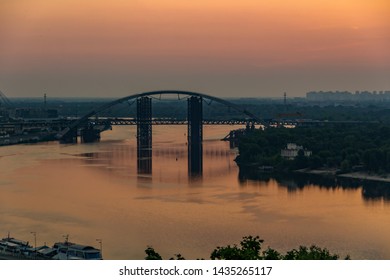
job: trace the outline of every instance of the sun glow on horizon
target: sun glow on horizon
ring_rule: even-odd
[[[262,75],[262,71],[280,71],[282,77],[288,78],[288,70],[292,71],[290,77],[303,76],[308,69],[315,69],[319,75],[332,77],[332,69],[360,72],[356,79],[368,71],[389,71],[390,59],[390,4],[387,0],[369,1],[362,0],[276,1],[257,1],[253,0],[233,1],[185,1],[181,0],[157,1],[146,0],[132,1],[117,0],[113,1],[38,0],[4,1],[0,5],[0,34],[2,41],[0,48],[0,58],[3,68],[0,72],[4,77],[1,82],[8,84],[4,79],[20,75],[53,74],[53,70],[71,76],[77,73],[81,75],[106,74],[108,84],[117,80],[110,80],[110,73],[125,73],[146,79],[149,74],[160,80],[173,81],[177,73],[192,89],[200,80],[222,92],[227,87],[217,84],[236,75],[239,86],[243,83],[261,89],[261,81],[270,78]],[[379,77],[382,87],[390,84]],[[322,78],[317,78],[318,86],[323,86]],[[239,75],[246,75],[243,80]],[[80,77],[76,84],[82,82]],[[287,80],[286,85],[292,82]]]

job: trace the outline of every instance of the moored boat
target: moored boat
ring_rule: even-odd
[[[102,260],[102,255],[100,250],[88,245],[83,245],[69,242],[67,237],[65,242],[57,242],[51,247],[45,245],[35,248],[25,241],[16,239],[9,236],[0,240],[0,259],[7,260]]]
[[[67,241],[63,242],[54,243],[53,248],[57,250],[57,254],[52,257],[53,259],[62,260],[102,260],[102,256],[100,250],[97,249],[91,246],[72,243]]]

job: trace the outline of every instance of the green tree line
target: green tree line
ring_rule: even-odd
[[[268,128],[264,130],[257,130],[250,134],[240,139],[239,146],[239,155],[236,160],[239,165],[257,165],[272,166],[278,169],[289,170],[307,168],[336,168],[343,172],[348,172],[357,169],[379,174],[390,172],[390,126],[382,124],[362,124],[358,125],[327,125],[320,127],[298,127],[293,129],[283,128]],[[294,160],[288,160],[281,157],[281,149],[285,148],[288,143],[295,143],[312,152],[311,157],[305,157],[302,150]]]
[[[293,249],[284,254],[281,253],[269,247],[262,251],[262,246],[264,241],[257,236],[244,236],[239,245],[236,244],[218,247],[213,250],[210,255],[210,260],[336,260],[340,258],[339,255],[330,253],[326,248],[321,248],[315,245],[309,247],[301,246],[297,249]],[[162,260],[161,255],[154,250],[154,248],[149,246],[145,251],[146,255],[145,260]],[[185,258],[181,254],[177,254],[170,260],[184,260]],[[347,256],[343,259],[348,259],[351,257]]]

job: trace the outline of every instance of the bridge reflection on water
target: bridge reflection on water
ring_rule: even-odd
[[[205,160],[205,170],[200,174],[188,173],[185,167],[188,161],[187,145],[184,143],[176,143],[172,146],[164,144],[158,145],[149,151],[150,157],[141,159],[143,164],[140,164],[138,156],[139,152],[136,146],[132,144],[133,139],[126,142],[113,145],[105,145],[105,151],[79,154],[84,160],[87,166],[93,167],[95,166],[106,172],[126,177],[134,177],[133,170],[137,170],[137,176],[138,180],[147,182],[151,180],[166,183],[182,181],[203,180],[203,178],[214,178],[220,176],[226,176],[230,174],[232,170],[238,168],[232,160],[236,155],[236,151],[232,150],[226,149],[226,145],[220,145],[219,143],[211,142],[204,146],[202,160]]]

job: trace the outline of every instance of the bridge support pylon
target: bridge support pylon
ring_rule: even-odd
[[[152,170],[152,105],[151,98],[145,96],[137,99],[137,169],[139,174],[151,174]]]
[[[202,147],[203,133],[202,122],[203,118],[202,113],[202,97],[192,96],[188,100],[188,163],[188,169],[189,175],[201,175],[203,170],[203,151]]]
[[[63,138],[60,139],[60,142],[63,144],[73,144],[77,143],[78,134],[78,130],[77,127],[68,131]]]
[[[100,141],[100,131],[96,129],[91,125],[89,124],[88,126],[80,131],[81,141],[83,143],[90,143]]]

